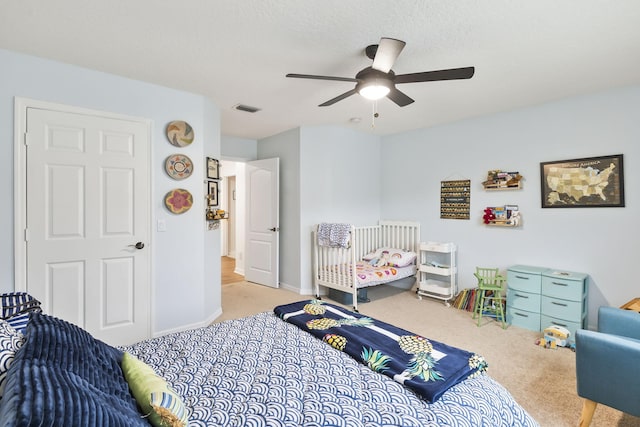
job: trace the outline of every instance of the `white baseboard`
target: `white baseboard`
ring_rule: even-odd
[[[177,332],[180,332],[192,329],[194,329],[210,325],[214,320],[222,314],[222,309],[220,308],[206,319],[204,321],[166,330],[162,331],[157,331],[152,334],[153,339],[154,338]]]
[[[301,289],[288,284],[283,282],[280,282],[280,287],[286,290],[296,293],[300,295],[315,295],[314,287],[305,288]]]

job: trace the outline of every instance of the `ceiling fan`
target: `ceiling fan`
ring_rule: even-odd
[[[468,67],[431,71],[396,75],[391,69],[397,58],[406,44],[404,41],[391,38],[381,38],[379,45],[369,45],[365,50],[366,56],[373,60],[373,64],[358,72],[354,78],[289,73],[285,77],[351,82],[356,83],[354,88],[319,105],[320,107],[329,106],[350,96],[357,93],[368,99],[375,100],[387,97],[401,107],[411,104],[414,100],[396,88],[397,84],[445,80],[468,79],[474,75],[475,67]]]

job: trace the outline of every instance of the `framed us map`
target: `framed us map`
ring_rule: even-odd
[[[541,186],[541,200],[542,208],[597,207],[625,207],[624,193],[623,154],[606,156],[546,162],[540,163]]]

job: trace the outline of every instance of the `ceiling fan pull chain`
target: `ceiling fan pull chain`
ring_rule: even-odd
[[[372,104],[372,123],[371,127],[374,128],[375,128],[375,120],[378,116],[377,109],[377,100],[374,100]]]

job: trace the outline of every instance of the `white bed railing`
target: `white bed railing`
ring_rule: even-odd
[[[354,310],[357,310],[358,280],[355,274],[357,261],[361,260],[363,256],[383,246],[409,250],[417,253],[420,239],[420,227],[418,222],[392,221],[380,221],[379,225],[371,226],[351,227],[349,248],[337,248],[318,245],[317,232],[317,225],[314,229],[313,235],[314,247],[314,257],[313,268],[316,296],[320,297],[320,285],[329,288],[352,294]]]

